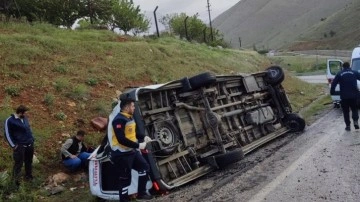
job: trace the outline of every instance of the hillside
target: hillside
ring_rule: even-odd
[[[72,135],[80,128],[85,129],[88,133],[85,141],[90,145],[97,146],[105,133],[97,131],[91,127],[90,120],[95,117],[100,116],[106,117],[111,109],[111,104],[116,96],[115,90],[123,90],[128,86],[136,86],[163,82],[188,76],[192,76],[200,72],[209,71],[219,74],[228,74],[232,72],[242,72],[246,73],[260,71],[270,65],[270,61],[253,51],[242,51],[213,48],[200,44],[194,44],[171,38],[150,39],[130,38],[117,35],[109,31],[81,30],[74,31],[56,28],[48,25],[38,24],[32,25],[10,23],[6,24],[0,23],[0,56],[1,60],[0,75],[0,131],[4,130],[4,121],[20,103],[30,107],[28,114],[36,140],[35,149],[40,162],[34,169],[37,180],[30,188],[22,190],[23,196],[41,197],[48,201],[47,194],[37,190],[47,177],[63,169],[60,163],[59,151],[61,144],[66,138],[64,134]],[[318,97],[322,90],[321,87],[303,83],[297,79],[287,76],[284,84],[295,110],[298,111]],[[2,136],[0,136],[0,172],[11,171],[12,163],[12,154],[10,149]],[[59,198],[51,198],[52,201],[64,201],[68,199],[84,201],[83,195],[79,194],[75,195],[68,191]],[[88,193],[86,186],[81,193]],[[4,197],[0,189],[0,201]],[[25,201],[24,197],[18,200]]]
[[[316,49],[351,49],[356,46],[360,44],[360,28],[358,25],[358,20],[360,17],[360,1],[355,1],[348,4],[344,7],[332,15],[320,22],[310,27],[303,35],[298,38],[298,42],[293,42],[295,43],[289,45],[289,49],[293,50]]]
[[[231,8],[216,18],[213,23],[214,27],[220,30],[224,35],[226,40],[230,42],[232,47],[239,48],[239,37],[241,37],[243,47],[251,48],[255,45],[259,49],[277,49],[288,46],[294,42],[300,40],[311,40],[310,36],[323,36],[324,32],[329,34],[332,23],[343,24],[346,29],[342,30],[349,36],[353,33],[354,37],[359,37],[358,26],[350,26],[356,22],[360,15],[358,11],[353,13],[347,12],[351,6],[359,8],[359,2],[355,0],[293,0],[289,1],[277,0],[242,0]],[[348,49],[354,46],[353,41],[345,43],[347,47],[335,47],[341,49]],[[344,17],[344,15],[339,13],[342,10],[346,11],[346,14],[352,15],[352,17]],[[324,27],[324,31],[317,27],[321,25]],[[338,34],[341,30],[333,30]],[[314,32],[309,33],[311,27]]]

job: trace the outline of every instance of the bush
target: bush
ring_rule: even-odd
[[[98,80],[95,78],[88,78],[86,82],[86,84],[88,84],[90,86],[96,86],[98,84]]]
[[[7,86],[6,88],[5,86],[5,91],[8,95],[13,96],[18,96],[20,95],[20,91],[21,91],[20,87],[14,86]]]
[[[83,84],[78,84],[80,85],[75,86],[72,90],[67,96],[70,98],[75,99],[83,99],[87,97],[89,93],[88,87]]]
[[[58,91],[62,91],[64,89],[68,88],[68,87],[70,84],[69,80],[64,78],[60,78],[56,80],[54,84],[55,89]]]
[[[330,37],[334,37],[336,34],[336,32],[332,30],[329,32]]]
[[[55,118],[62,121],[66,120],[67,117],[65,113],[61,112],[57,112],[59,113],[55,114]]]
[[[21,73],[17,72],[12,72],[8,74],[10,75],[9,76],[13,78],[18,80],[21,79],[22,76]]]
[[[45,94],[44,98],[44,102],[46,106],[47,105],[48,106],[53,105],[54,101],[54,99],[55,99],[53,94],[47,93],[49,94]]]
[[[216,40],[215,40],[211,42],[207,43],[211,46],[214,47],[220,46],[224,48],[227,48],[231,46],[224,40],[222,39],[218,39]]]
[[[68,72],[68,68],[65,66],[61,65],[56,67],[55,67],[53,71],[56,72],[63,74],[67,73]]]
[[[7,186],[7,184],[9,181],[10,176],[9,175],[7,171],[3,171],[5,172],[0,172],[0,187],[5,188],[3,187]]]
[[[268,53],[270,51],[266,50],[258,50],[257,52],[262,55],[264,55]]]
[[[98,102],[97,103],[94,109],[98,115],[103,116],[108,116],[109,113],[111,109],[110,108],[111,104],[110,106],[109,104],[105,102],[100,101]]]

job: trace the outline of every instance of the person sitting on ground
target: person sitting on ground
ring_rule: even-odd
[[[64,164],[66,168],[73,172],[79,170],[77,169],[82,168],[86,169],[87,164],[88,160],[87,160],[90,155],[91,154],[85,151],[87,151],[87,147],[85,146],[83,142],[85,134],[85,131],[81,130],[79,130],[76,135],[71,138],[66,140],[65,142],[62,146],[61,151],[63,163]]]

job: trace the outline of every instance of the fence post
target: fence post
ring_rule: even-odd
[[[203,30],[203,32],[204,42],[207,43],[206,36],[206,31],[207,27],[206,26]]]
[[[153,13],[154,13],[155,27],[156,25],[157,36],[160,37],[158,25],[157,20],[156,12],[158,8],[158,6],[156,6],[156,7]]]
[[[189,42],[190,40],[190,39],[188,35],[187,26],[187,21],[189,17],[190,16],[186,16],[185,21],[184,19],[185,28],[185,32],[186,38]]]

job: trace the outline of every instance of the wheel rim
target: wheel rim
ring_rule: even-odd
[[[173,144],[174,136],[173,138],[174,134],[169,128],[166,127],[164,127],[160,129],[157,133],[157,139],[161,142],[164,147],[165,145],[165,147]]]
[[[279,74],[279,70],[275,69],[270,69],[268,70],[270,75],[272,78],[276,78]]]

